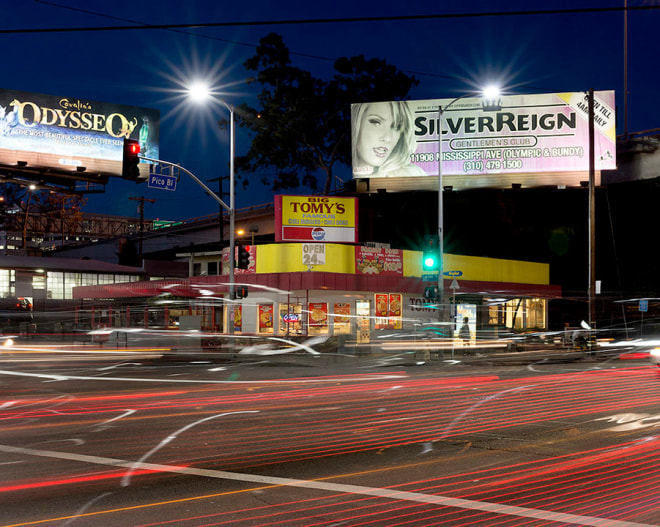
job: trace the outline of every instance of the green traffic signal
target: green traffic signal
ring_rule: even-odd
[[[437,270],[437,261],[435,257],[430,255],[424,257],[423,264],[424,270]]]
[[[439,270],[440,260],[438,238],[437,236],[425,236],[423,247],[422,266],[424,271],[429,271],[434,272]]]

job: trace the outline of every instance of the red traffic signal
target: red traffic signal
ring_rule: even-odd
[[[237,248],[238,253],[237,258],[237,262],[236,267],[240,269],[248,269],[249,265],[250,255],[250,245],[239,245]]]
[[[139,142],[133,140],[129,140],[128,142],[127,140],[127,147],[131,155],[138,155],[140,152],[140,147]]]
[[[122,178],[125,179],[137,182],[141,180],[139,168],[140,158],[139,159],[140,147],[138,140],[124,139],[122,170]]]

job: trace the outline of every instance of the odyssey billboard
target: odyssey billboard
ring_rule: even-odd
[[[159,128],[160,114],[158,110],[99,102],[70,96],[57,96],[0,89],[0,165],[12,167],[23,166],[29,169],[55,168],[60,173],[68,170],[79,173],[121,176],[124,137],[139,140],[142,154],[157,159],[159,152]],[[148,165],[142,163],[141,170],[144,176],[148,176]]]
[[[277,242],[287,241],[357,243],[357,199],[319,196],[297,196],[275,195],[275,238]]]
[[[476,97],[449,99],[352,104],[353,179],[412,178],[420,182],[438,174],[438,155],[441,144],[443,181],[448,177],[447,183],[458,187],[507,186],[512,182],[534,185],[562,182],[562,172],[583,178],[589,168],[589,117],[587,92],[502,96],[495,102]],[[616,169],[615,104],[614,91],[600,91],[594,93],[595,170]]]

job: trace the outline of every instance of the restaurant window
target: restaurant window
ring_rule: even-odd
[[[371,305],[370,300],[357,299],[355,304],[356,316],[357,325],[356,323],[357,342],[361,344],[370,342],[370,336],[371,318],[370,313]]]
[[[211,261],[207,263],[207,274],[210,276],[219,274],[218,273],[218,262],[216,261]]]
[[[509,300],[506,304],[506,326],[513,329],[546,329],[547,300],[535,298],[531,299],[518,298],[518,299]]]
[[[303,326],[302,303],[281,303],[279,306],[279,314],[278,318],[279,322],[279,333],[287,335],[301,335],[303,332]]]
[[[545,329],[546,325],[545,323],[546,319],[546,300],[535,298],[526,300],[526,328]]]
[[[332,319],[333,323],[333,334],[349,334],[351,331],[351,304],[346,302],[344,303],[335,303],[333,307],[333,315]]]

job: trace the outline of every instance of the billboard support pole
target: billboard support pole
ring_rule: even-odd
[[[592,87],[588,93],[589,144],[589,218],[588,222],[589,240],[589,249],[588,266],[589,270],[588,295],[588,299],[589,309],[588,316],[590,331],[588,348],[592,349],[593,340],[594,320],[595,288],[596,284],[595,275],[595,258],[596,254],[595,249],[595,142],[594,119],[595,115],[594,100],[594,91]]]

